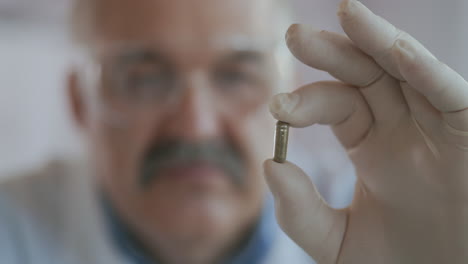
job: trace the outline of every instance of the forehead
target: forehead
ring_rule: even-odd
[[[180,53],[186,50],[200,50],[210,48],[227,49],[248,47],[248,48],[268,46],[275,42],[275,27],[270,21],[274,21],[275,11],[274,0],[137,0],[97,0],[95,5],[92,38],[94,43],[100,46],[104,46],[106,50],[112,50],[113,45],[115,49],[132,46],[149,45],[168,52],[172,50]]]

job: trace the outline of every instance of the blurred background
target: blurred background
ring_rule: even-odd
[[[37,166],[54,157],[68,155],[79,155],[82,151],[79,134],[70,119],[65,94],[65,73],[70,66],[71,50],[67,34],[67,18],[71,0],[0,0],[0,178],[8,176],[11,172]],[[374,11],[414,36],[424,44],[437,56],[464,76],[468,77],[468,31],[464,25],[468,25],[468,0],[364,0],[363,2]],[[289,158],[303,167],[316,182],[321,192],[335,199],[328,201],[334,206],[345,206],[352,194],[353,167],[327,127],[316,126],[311,128],[296,130],[292,132]],[[294,22],[307,23],[317,27],[340,32],[336,12],[339,0],[291,0],[295,10]],[[296,62],[296,67],[299,84],[330,78],[327,74],[310,69]]]

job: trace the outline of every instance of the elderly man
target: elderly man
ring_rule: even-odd
[[[271,96],[278,91],[278,63],[287,63],[278,56],[278,37],[284,18],[282,2],[270,0],[135,1],[115,0],[81,0],[75,8],[74,35],[85,57],[86,66],[71,73],[69,80],[70,101],[76,121],[89,140],[90,164],[80,165],[53,164],[36,175],[3,184],[0,196],[0,257],[4,263],[262,263],[307,263],[311,261],[283,237],[277,236],[270,203],[262,179],[261,161],[270,155],[273,125],[265,106]],[[414,39],[398,30],[354,0],[345,0],[340,7],[339,16],[347,37],[294,24],[287,33],[287,43],[294,55],[308,65],[329,72],[341,82],[319,82],[273,98],[270,109],[274,117],[298,127],[319,123],[331,125],[356,166],[358,179],[352,207],[334,211],[323,202],[306,176],[291,163],[265,162],[266,178],[273,192],[280,224],[295,241],[320,263],[467,263],[466,203],[468,196],[466,185],[468,85],[460,76],[438,61]]]
[[[310,263],[312,259],[276,228],[272,198],[267,197],[261,164],[271,153],[275,121],[268,112],[267,102],[278,90],[280,83],[278,64],[286,64],[284,37],[286,16],[283,1],[263,0],[258,1],[240,0],[169,1],[153,0],[134,1],[124,0],[78,0],[73,11],[73,37],[80,54],[76,70],[70,73],[69,82],[70,103],[76,121],[88,140],[91,161],[86,164],[53,164],[39,173],[2,185],[0,216],[0,263],[174,263],[182,264],[235,263]]]

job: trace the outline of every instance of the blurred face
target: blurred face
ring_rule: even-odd
[[[100,67],[100,83],[86,109],[85,126],[91,139],[92,152],[96,160],[100,184],[123,218],[146,240],[183,244],[203,240],[209,240],[218,236],[233,237],[254,223],[260,213],[264,196],[264,190],[261,166],[263,160],[272,154],[273,123],[265,105],[274,91],[276,71],[273,60],[274,37],[273,14],[274,5],[269,0],[204,0],[200,1],[180,0],[163,1],[147,0],[133,1],[115,0],[97,1],[94,29],[89,33],[92,40],[90,46]]]

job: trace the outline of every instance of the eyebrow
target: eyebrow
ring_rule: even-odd
[[[133,49],[135,50],[130,50],[126,52],[124,52],[118,56],[115,59],[118,64],[122,66],[126,66],[138,63],[146,62],[153,63],[162,63],[167,62],[167,60],[163,54],[153,51],[146,49]]]
[[[222,59],[223,62],[238,63],[250,63],[261,64],[265,63],[267,57],[265,53],[257,50],[243,50],[241,51],[236,51],[232,52],[226,56]]]
[[[120,55],[116,56],[115,61],[118,66],[116,67],[128,67],[135,64],[142,63],[165,64],[169,64],[169,60],[167,58],[164,54],[150,49],[141,48],[139,49],[132,49],[121,53]],[[222,63],[247,63],[259,65],[266,63],[267,54],[263,51],[257,49],[253,49],[241,50],[236,49],[234,50],[225,51],[225,55],[221,57],[217,64]]]

